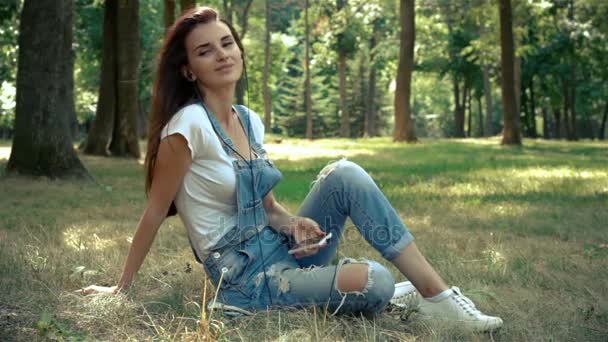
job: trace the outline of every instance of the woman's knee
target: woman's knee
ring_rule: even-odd
[[[369,288],[368,291],[377,298],[387,304],[390,300],[394,294],[395,288],[395,281],[393,276],[389,270],[382,265],[378,263],[373,261],[369,261],[370,277],[369,277],[371,284],[368,283]]]
[[[376,262],[367,260],[364,262],[354,262],[343,265],[338,272],[336,288],[339,292],[361,294],[386,303],[391,299],[394,293],[394,286],[395,282],[393,276],[387,268]]]
[[[359,165],[351,161],[345,159],[341,159],[328,165],[321,170],[318,175],[316,181],[324,182],[326,178],[336,181],[340,181],[348,184],[361,185],[370,183],[372,180],[368,173]]]

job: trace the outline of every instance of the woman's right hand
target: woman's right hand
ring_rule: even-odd
[[[117,294],[121,289],[117,286],[111,286],[109,287],[105,286],[91,285],[89,286],[75,291],[76,293],[80,293],[86,296],[90,295],[107,294]]]

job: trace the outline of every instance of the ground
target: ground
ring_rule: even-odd
[[[82,297],[72,292],[91,283],[113,285],[119,277],[132,235],[145,205],[143,161],[81,156],[83,161],[96,180],[96,184],[9,177],[0,177],[0,340],[72,339],[79,340],[203,340],[208,337],[230,340],[306,341],[311,340],[519,340],[572,340],[605,341],[608,329],[608,144],[593,142],[565,142],[525,140],[523,148],[500,147],[497,139],[431,140],[412,145],[392,143],[388,138],[309,141],[268,136],[266,147],[285,179],[274,190],[277,200],[295,212],[322,166],[343,156],[367,169],[415,235],[420,248],[449,284],[459,286],[483,311],[503,317],[506,326],[494,333],[474,334],[444,326],[426,325],[413,317],[407,320],[397,311],[388,311],[374,320],[352,317],[331,317],[322,310],[263,313],[250,317],[232,319],[215,315],[202,317],[200,304],[205,287],[205,274],[194,260],[181,222],[173,217],[164,223],[133,287],[128,293],[115,296]],[[358,235],[355,227],[347,227],[339,252],[340,256],[375,258],[390,268],[397,280],[405,280],[392,265],[382,259]],[[0,169],[3,174],[10,151],[10,142],[0,142]],[[213,289],[208,284],[205,297],[213,296]]]

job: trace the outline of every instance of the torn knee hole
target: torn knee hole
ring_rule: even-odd
[[[352,293],[361,295],[367,292],[372,285],[372,280],[370,276],[370,265],[366,262],[358,262],[354,263],[349,261],[339,264],[336,279],[336,290],[342,293]]]
[[[328,176],[336,169],[340,166],[342,162],[348,160],[344,157],[337,161],[333,162],[331,162],[321,170],[317,176],[317,178],[312,182],[311,186],[318,182],[323,180]]]

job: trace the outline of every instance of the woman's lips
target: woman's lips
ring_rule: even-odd
[[[233,67],[235,65],[233,64],[227,64],[229,65],[224,65],[215,69],[217,71],[222,71],[227,70]]]

